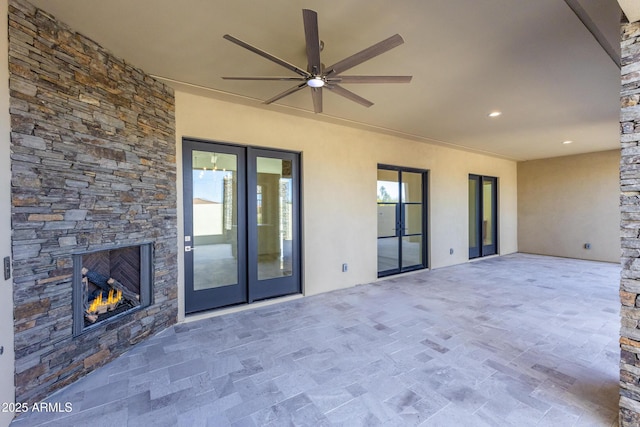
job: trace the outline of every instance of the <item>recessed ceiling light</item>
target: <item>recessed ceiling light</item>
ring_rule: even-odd
[[[566,140],[562,142],[562,144],[567,145],[573,143],[573,141],[571,140]]]
[[[488,114],[489,117],[494,118],[500,116],[502,113],[499,111],[494,111]]]

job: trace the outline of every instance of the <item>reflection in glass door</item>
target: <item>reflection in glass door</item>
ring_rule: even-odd
[[[477,175],[469,175],[469,258],[475,258],[484,256],[497,254],[497,178]]]
[[[237,233],[237,156],[232,154],[212,153],[211,162],[215,165],[210,169],[195,170],[194,180],[200,181],[195,189],[200,192],[195,194],[193,200],[193,240],[192,251],[194,251],[194,286],[195,290],[232,285],[238,283]],[[209,157],[207,152],[193,151],[194,163],[201,164],[203,156],[206,162]],[[216,163],[222,169],[217,169]]]
[[[185,311],[189,313],[300,292],[299,208],[298,154],[184,140],[183,145],[184,172],[185,250]]]
[[[426,171],[380,165],[378,169],[377,188],[378,216],[378,276],[380,277],[407,271],[426,268]]]

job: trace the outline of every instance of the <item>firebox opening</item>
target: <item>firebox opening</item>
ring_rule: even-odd
[[[134,246],[120,247],[74,255],[73,301],[74,307],[74,335],[77,335],[94,326],[149,305],[151,298],[152,243]]]

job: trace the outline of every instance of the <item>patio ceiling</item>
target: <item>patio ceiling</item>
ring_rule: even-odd
[[[330,121],[522,161],[619,148],[619,114],[620,70],[614,61],[619,60],[619,26],[621,11],[617,1],[571,0],[510,1],[506,0],[408,0],[393,2],[381,0],[351,0],[343,2],[314,2],[307,0],[235,1],[206,0],[31,0],[36,5],[133,64],[180,87],[196,87],[214,97],[323,121]],[[323,63],[334,63],[398,32],[406,43],[345,73],[363,75],[413,75],[410,84],[371,84],[349,85],[349,89],[375,103],[369,109],[331,93],[324,95],[324,112],[316,115],[307,88],[268,106],[261,102],[293,85],[289,82],[224,81],[221,76],[278,76],[295,74],[221,38],[228,33],[305,69],[306,64],[302,12],[303,7],[318,11],[320,39],[324,42]],[[498,109],[503,115],[489,119],[488,114]]]

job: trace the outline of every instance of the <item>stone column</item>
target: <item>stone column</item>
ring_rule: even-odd
[[[622,307],[621,312],[622,322],[620,342],[621,350],[620,379],[620,426],[640,426],[640,300],[638,296],[640,292],[640,22],[622,24],[622,59],[621,78],[622,82],[621,99],[621,163],[620,168],[621,190],[621,225],[622,269],[620,293]]]
[[[13,260],[13,306],[16,402],[36,402],[126,351],[138,342],[176,322],[178,310],[177,289],[177,179],[174,90],[170,88],[25,0],[9,0],[9,41],[8,55],[10,114],[12,256]],[[152,299],[150,305],[91,329],[78,336],[73,335],[73,255],[153,243]],[[7,133],[1,143],[0,157],[5,151]],[[0,318],[4,319],[4,303],[0,308]],[[2,161],[0,173],[8,173]],[[1,383],[9,377],[0,374]]]

